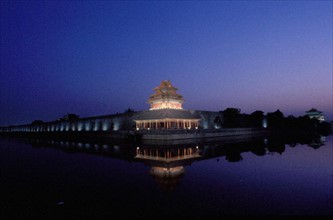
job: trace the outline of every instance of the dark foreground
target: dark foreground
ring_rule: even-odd
[[[60,219],[91,219],[119,217],[127,217],[140,218],[145,217],[174,219],[185,218],[221,218],[230,216],[245,217],[251,216],[310,217],[328,217],[333,215],[333,168],[332,135],[328,136],[275,138],[258,138],[240,142],[235,141],[206,143],[201,141],[167,146],[155,145],[141,145],[126,143],[111,143],[74,140],[28,139],[0,138],[1,176],[1,219],[55,218]],[[153,171],[164,169],[181,169],[182,172],[170,173],[163,176]],[[138,153],[149,156],[138,157]]]

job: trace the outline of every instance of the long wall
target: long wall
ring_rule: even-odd
[[[76,132],[86,131],[93,132],[108,131],[129,130],[135,125],[133,120],[131,120],[132,114],[113,114],[115,115],[99,116],[95,117],[81,118],[74,120],[59,120],[51,122],[47,122],[38,124],[30,124],[4,127],[0,127],[0,132],[11,132],[9,133],[18,132],[30,132],[34,133],[43,132],[67,132],[71,131]]]
[[[133,119],[137,114],[140,114],[140,111],[135,113],[129,113],[100,116],[83,118],[79,118],[74,120],[59,120],[50,122],[46,122],[38,124],[30,124],[11,126],[4,127],[0,127],[0,133],[13,133],[17,132],[24,133],[38,133],[67,132],[97,132],[128,131],[135,130],[135,123]],[[214,129],[221,128],[223,116],[219,112],[201,111],[194,111],[200,116],[199,127],[201,129]],[[215,122],[218,121],[219,123]]]

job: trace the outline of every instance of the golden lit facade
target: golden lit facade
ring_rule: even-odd
[[[177,88],[173,87],[169,80],[165,80],[161,82],[161,83],[158,87],[154,88],[155,93],[154,94],[150,96],[148,101],[151,105],[150,110],[169,109],[183,109],[182,104],[184,103],[184,99],[181,95],[177,94]]]
[[[143,111],[138,114],[134,120],[136,124],[136,130],[176,129],[198,129],[200,117],[193,111],[184,110],[182,106],[184,100],[182,96],[177,93],[177,88],[173,87],[169,80],[163,80],[159,86],[154,89],[155,93],[148,98],[148,103],[150,103],[150,107],[149,111]]]

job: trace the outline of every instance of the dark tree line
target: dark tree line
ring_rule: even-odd
[[[219,111],[222,113],[223,117],[223,127],[227,128],[248,127],[262,127],[262,125],[265,115],[264,117],[264,112],[258,110],[250,114],[242,114],[240,109],[234,108],[228,108],[223,111]]]
[[[299,131],[304,132],[318,132],[322,134],[329,134],[331,131],[331,127],[330,123],[326,122],[321,122],[316,119],[311,119],[307,115],[303,116],[297,117],[291,115],[286,118],[284,115],[279,109],[274,112],[270,112],[265,115],[263,111],[257,110],[250,114],[241,113],[241,110],[237,108],[228,108],[219,112],[221,112],[223,116],[223,128],[239,128],[252,127],[256,128],[265,127],[275,130],[289,132],[295,132]]]

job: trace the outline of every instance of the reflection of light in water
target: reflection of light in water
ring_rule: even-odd
[[[172,167],[161,167],[153,166],[150,171],[151,174],[155,176],[162,177],[175,177],[184,174],[185,170],[186,169],[182,166]]]
[[[116,145],[114,145],[113,148],[115,152],[119,152],[120,148],[120,146]]]
[[[79,148],[82,148],[83,146],[83,142],[82,144],[81,142],[77,144],[78,149]]]
[[[263,141],[266,146],[268,143],[268,139],[266,138],[265,137]]]
[[[102,147],[103,151],[108,151],[108,145],[107,144],[103,144]]]

